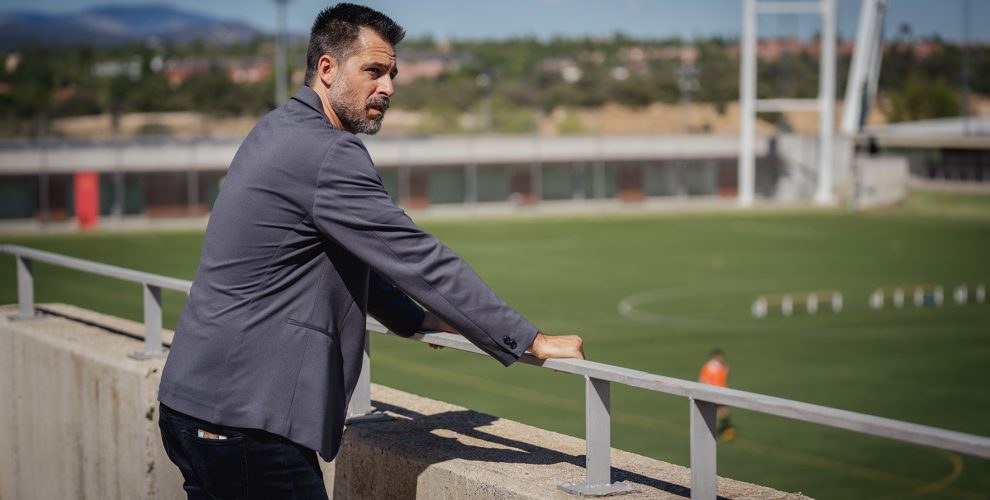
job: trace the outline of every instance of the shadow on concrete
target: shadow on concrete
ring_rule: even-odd
[[[497,417],[469,410],[456,411],[427,415],[375,400],[374,407],[407,418],[387,422],[360,424],[349,427],[344,433],[357,432],[387,439],[391,435],[396,437],[390,442],[399,442],[416,450],[412,453],[418,463],[415,475],[403,476],[412,484],[393,484],[392,492],[404,498],[413,498],[416,494],[416,479],[429,465],[453,459],[487,462],[544,465],[565,463],[584,468],[586,458],[582,455],[572,455],[483,431],[478,429],[496,422]],[[689,488],[612,466],[612,481],[627,481],[634,484],[656,489],[690,499]],[[472,446],[453,438],[442,437],[430,432],[437,429],[447,430],[492,444],[493,447]],[[351,467],[338,467],[336,471],[337,476]],[[561,478],[573,481],[583,481],[583,477]],[[339,456],[338,460],[347,461],[347,456]],[[340,482],[335,480],[335,493]]]

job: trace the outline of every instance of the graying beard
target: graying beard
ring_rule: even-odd
[[[361,107],[359,111],[352,114],[360,116],[352,116],[351,110],[346,103],[346,98],[342,99],[340,93],[347,94],[347,92],[340,92],[332,87],[337,85],[336,81],[331,87],[331,106],[337,115],[345,129],[353,131],[355,134],[362,133],[369,135],[374,135],[380,130],[384,116],[384,113],[370,121],[364,119],[362,114],[365,108]]]
[[[369,135],[374,135],[380,130],[384,116],[385,115],[380,115],[371,121],[361,120],[360,126],[353,128],[358,133],[363,133]]]

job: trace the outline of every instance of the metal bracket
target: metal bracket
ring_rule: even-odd
[[[45,315],[37,311],[30,315],[26,315],[19,313],[12,315],[7,316],[7,319],[11,321],[27,321],[39,319]]]
[[[137,351],[129,352],[127,355],[129,358],[137,360],[145,360],[159,358],[165,358],[168,354],[168,350],[164,348],[158,351]]]
[[[636,492],[637,490],[632,483],[625,481],[602,485],[592,485],[573,483],[565,483],[558,485],[558,489],[572,494],[584,497],[595,497],[617,495]]]
[[[349,416],[345,418],[345,425],[361,424],[368,423],[390,421],[395,418],[380,410],[372,408],[368,413],[357,415]]]

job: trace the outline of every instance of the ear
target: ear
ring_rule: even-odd
[[[328,54],[324,54],[319,59],[317,65],[317,76],[327,88],[330,86],[336,78],[339,70],[339,66],[334,58]]]

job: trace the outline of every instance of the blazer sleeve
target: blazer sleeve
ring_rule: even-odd
[[[537,328],[495,294],[467,263],[433,236],[419,228],[389,197],[366,149],[358,138],[349,134],[341,134],[331,145],[321,165],[314,199],[313,218],[318,230],[365,262],[377,273],[455,328],[471,342],[507,366],[519,358],[537,335]]]
[[[424,310],[404,293],[372,270],[369,277],[368,296],[368,313],[379,321],[391,331],[403,337],[410,337],[420,329],[424,316]]]

